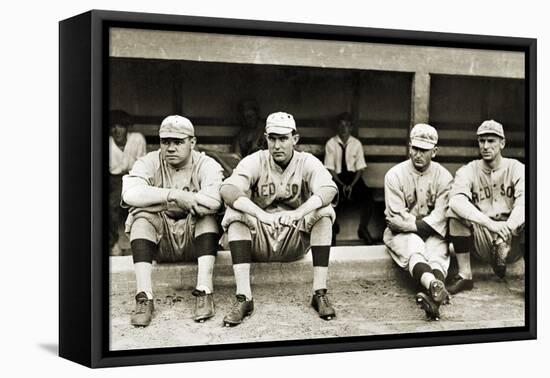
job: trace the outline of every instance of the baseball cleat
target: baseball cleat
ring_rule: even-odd
[[[202,323],[215,315],[215,309],[213,297],[212,293],[208,294],[204,291],[199,290],[195,289],[191,294],[196,297],[194,315],[193,319],[197,322]]]
[[[422,292],[416,294],[415,299],[416,303],[424,310],[428,319],[432,320],[436,320],[436,321],[440,319],[439,304],[434,301],[430,296]]]
[[[507,242],[501,242],[501,243],[493,245],[493,260],[492,265],[494,273],[500,278],[504,278],[506,273],[506,260],[511,249],[511,244]]]
[[[223,322],[226,327],[232,327],[241,324],[245,317],[252,315],[254,308],[254,304],[253,299],[249,300],[246,300],[246,296],[241,294],[236,294],[236,301],[233,306],[229,314],[224,317]]]
[[[149,325],[151,321],[154,309],[154,301],[148,298],[145,292],[140,292],[135,296],[136,302],[136,307],[134,313],[131,317],[131,325],[138,327],[145,327]]]
[[[334,308],[332,307],[326,294],[327,289],[320,289],[315,291],[314,295],[312,297],[311,305],[318,313],[321,318],[325,320],[330,320],[336,316]]]
[[[435,279],[430,284],[429,292],[432,299],[438,304],[444,304],[448,303],[449,299],[449,294],[443,282],[439,280]]]
[[[473,289],[474,285],[474,281],[471,279],[466,279],[457,274],[452,280],[450,284],[446,286],[447,290],[450,294],[454,294],[458,293],[462,291],[468,291]]]

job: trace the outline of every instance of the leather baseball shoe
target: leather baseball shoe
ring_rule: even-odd
[[[321,318],[325,320],[330,320],[336,316],[334,308],[332,307],[326,294],[328,289],[320,289],[315,291],[314,295],[312,297],[311,305],[318,313]]]
[[[154,302],[152,299],[148,299],[146,292],[140,292],[135,296],[136,302],[136,307],[134,313],[131,317],[131,324],[135,326],[144,327],[148,326],[151,321],[154,309]]]
[[[474,285],[474,281],[472,279],[468,279],[462,278],[458,273],[452,280],[450,284],[446,285],[447,290],[450,294],[454,294],[458,293],[462,291],[468,291],[473,289]]]
[[[253,299],[249,300],[246,300],[246,296],[241,294],[236,294],[236,302],[234,303],[230,313],[225,316],[223,320],[225,327],[232,327],[238,325],[242,323],[245,317],[252,315],[254,308],[254,304]]]
[[[416,293],[415,299],[416,303],[424,310],[428,319],[433,320],[439,320],[440,318],[439,303],[435,302],[432,297],[422,292]]]
[[[208,294],[204,291],[199,290],[195,289],[191,294],[196,297],[194,315],[193,320],[201,323],[215,315],[215,309],[213,297],[212,293]]]
[[[444,304],[448,302],[449,300],[449,294],[443,282],[437,279],[435,279],[430,283],[430,287],[429,292],[431,297],[436,303],[440,304]]]

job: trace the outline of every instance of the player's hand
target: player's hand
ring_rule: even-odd
[[[258,219],[259,221],[277,230],[281,227],[278,221],[278,217],[276,214],[263,211],[259,214]]]
[[[169,192],[168,200],[171,202],[175,202],[179,207],[188,211],[193,215],[197,215],[198,204],[195,199],[195,195],[191,192],[180,190],[174,189]]]
[[[294,210],[290,211],[285,211],[278,213],[278,223],[282,226],[291,227],[295,227],[299,220],[303,218],[303,214],[300,211]]]
[[[509,240],[512,236],[512,232],[507,223],[503,221],[495,221],[491,220],[486,226],[491,232],[495,233],[505,241]]]
[[[416,224],[412,222],[408,222],[399,217],[388,217],[387,216],[386,221],[388,228],[394,232],[398,233],[411,232],[415,232],[417,231]]]

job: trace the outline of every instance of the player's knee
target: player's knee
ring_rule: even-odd
[[[217,221],[215,216],[211,215],[206,215],[206,216],[198,218],[195,227],[195,238],[202,234],[209,233],[214,233],[218,234],[220,229]]]
[[[154,243],[158,243],[158,234],[157,230],[155,226],[151,220],[146,218],[138,218],[134,220],[131,226],[130,233],[130,241],[138,239],[143,239],[148,240]]]
[[[243,240],[251,240],[251,233],[249,227],[245,224],[241,222],[235,221],[230,223],[227,229],[228,233],[228,241]]]
[[[470,227],[461,220],[459,219],[454,218],[450,218],[449,221],[449,235],[452,236],[467,237],[471,236],[471,231]]]
[[[321,217],[317,222],[313,224],[310,235],[311,245],[322,246],[330,246],[332,239],[332,220],[328,217]]]

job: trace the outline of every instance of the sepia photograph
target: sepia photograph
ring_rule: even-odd
[[[106,107],[104,111],[108,185],[108,244],[102,249],[108,264],[108,351],[117,351],[273,342],[307,341],[489,330],[516,330],[528,327],[525,246],[530,181],[526,177],[528,134],[527,57],[521,49],[450,46],[360,40],[342,35],[330,38],[279,36],[251,32],[230,33],[113,26],[108,28]]]

